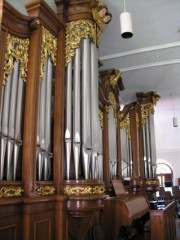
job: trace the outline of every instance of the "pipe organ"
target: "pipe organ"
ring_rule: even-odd
[[[100,71],[100,106],[102,110],[103,114],[103,142],[104,164],[104,176],[106,188],[108,188],[113,179],[120,177],[119,173],[121,168],[120,159],[120,151],[119,147],[121,142],[119,131],[119,119],[118,115],[119,109],[119,99],[118,97],[120,92],[124,89],[122,81],[121,72],[115,69]]]
[[[122,149],[121,153],[122,159],[121,158],[122,166],[122,178],[128,178],[132,180],[132,184],[139,185],[147,190],[147,187],[149,190],[158,187],[158,182],[156,178],[156,151],[155,144],[154,121],[154,106],[159,99],[159,95],[156,92],[142,93],[141,92],[136,94],[137,98],[136,102],[128,104],[124,108],[120,113],[121,138],[126,140],[121,142],[122,144]]]
[[[109,230],[109,219],[127,218],[120,212],[115,214],[122,206],[136,202],[136,196],[127,200],[125,204],[120,204],[108,196],[114,180],[129,178],[137,183],[131,182],[132,191],[137,194],[137,188],[147,192],[150,187],[157,186],[155,175],[156,160],[153,124],[153,106],[157,101],[159,97],[155,92],[145,93],[137,93],[137,101],[126,106],[120,112],[119,96],[124,89],[120,70],[113,69],[101,70],[98,55],[101,34],[106,24],[110,22],[111,16],[107,6],[98,0],[84,0],[80,1],[56,0],[57,14],[52,10],[44,0],[31,0],[25,5],[28,16],[23,15],[4,0],[0,0],[0,50],[1,54],[0,69],[0,239],[41,240],[94,239],[95,229],[101,229],[107,240],[112,236]],[[147,207],[135,216],[140,216],[149,208]]]

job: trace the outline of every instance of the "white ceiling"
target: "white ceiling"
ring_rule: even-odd
[[[124,104],[136,100],[135,95],[136,92],[140,92],[157,91],[161,98],[157,105],[162,109],[172,109],[172,98],[176,105],[176,109],[180,107],[180,34],[180,0],[126,0],[126,10],[130,12],[132,16],[133,30],[134,36],[129,39],[123,39],[120,34],[120,29],[119,16],[124,10],[123,0],[104,0],[109,10],[112,14],[112,20],[105,28],[101,36],[101,43],[99,51],[99,56],[104,65],[101,69],[105,69],[114,68],[119,69],[122,73],[122,77],[125,90],[121,92],[120,100]]]

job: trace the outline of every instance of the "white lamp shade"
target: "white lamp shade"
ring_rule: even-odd
[[[178,121],[177,117],[173,117],[173,127],[178,127]]]
[[[132,25],[132,21],[131,14],[128,12],[124,12],[120,14],[120,22],[121,36],[124,38],[131,38],[133,35]]]

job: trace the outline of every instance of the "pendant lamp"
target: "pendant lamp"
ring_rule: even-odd
[[[121,34],[122,38],[123,38],[127,39],[132,37],[133,36],[132,21],[131,15],[130,13],[126,11],[126,4],[125,0],[124,1],[124,12],[120,14],[120,24]]]

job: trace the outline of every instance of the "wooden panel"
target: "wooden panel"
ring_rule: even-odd
[[[154,240],[166,240],[175,239],[175,203],[174,201],[167,204],[167,206],[163,209],[165,210],[153,210],[150,212],[151,230],[151,239]]]
[[[54,239],[54,217],[53,219],[54,214],[51,212],[44,212],[46,213],[37,214],[36,216],[32,216],[32,218],[31,220],[33,223],[34,240],[38,240],[42,239],[45,240],[49,240]],[[35,220],[36,219],[38,220]]]
[[[22,238],[22,233],[21,235],[22,229],[22,216],[18,215],[11,215],[9,216],[5,216],[2,218],[0,218],[0,239],[5,240],[3,239],[10,240],[21,240]]]
[[[7,240],[21,240],[22,238],[22,205],[20,201],[19,202],[15,200],[11,201],[7,199],[5,202],[2,198],[0,208],[0,240],[2,239],[2,240],[6,239]],[[4,202],[4,206],[3,204]]]

